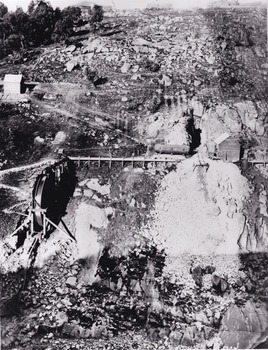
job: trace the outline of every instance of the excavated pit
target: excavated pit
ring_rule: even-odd
[[[19,107],[23,116],[22,123],[29,131],[28,147],[20,152],[7,153],[13,146],[9,138],[3,139],[9,146],[4,154],[12,162],[37,159],[58,147],[55,143],[49,148],[49,140],[61,129],[68,138],[59,147],[82,154],[81,147],[92,148],[92,155],[100,155],[104,145],[106,154],[129,155],[145,154],[148,144],[158,141],[169,144],[190,145],[192,157],[177,165],[155,167],[149,163],[148,169],[100,165],[95,163],[80,169],[78,184],[64,218],[69,229],[78,239],[78,245],[61,232],[55,231],[40,244],[30,276],[22,291],[28,246],[21,247],[5,267],[3,273],[2,336],[4,348],[33,349],[47,348],[64,349],[102,349],[108,347],[131,349],[221,348],[225,347],[248,348],[263,347],[267,338],[267,242],[267,170],[258,166],[250,168],[247,163],[241,175],[238,166],[207,158],[207,152],[214,155],[215,139],[225,133],[240,137],[245,147],[245,155],[258,160],[267,157],[266,105],[264,101],[266,86],[265,50],[261,46],[265,36],[261,30],[266,17],[262,9],[229,8],[179,13],[175,16],[159,9],[139,14],[139,28],[132,27],[130,40],[100,38],[78,45],[73,53],[58,47],[47,48],[41,56],[23,67],[30,76],[45,81],[56,79],[67,82],[40,84],[40,89],[51,101],[32,97],[35,104],[41,108],[42,115],[24,105]],[[109,80],[91,92],[83,75],[89,59],[81,49],[88,50],[98,42],[98,51],[90,59]],[[55,60],[68,64],[78,58],[82,68],[73,72],[53,69]],[[1,235],[5,236],[16,227],[17,217],[4,213],[5,225],[1,225]],[[17,186],[23,190],[31,187],[33,180],[18,182],[15,175],[12,181],[3,181],[9,192]],[[31,125],[35,125],[39,137],[34,142],[45,140],[46,145],[32,146],[33,136]],[[159,31],[161,42],[154,41],[155,30]],[[8,121],[17,127],[18,115]],[[138,37],[146,31],[149,41]],[[53,112],[53,118],[46,117],[46,111]],[[143,62],[150,52],[151,61]]]
[[[241,193],[247,199],[247,180],[241,176],[238,168],[234,165],[202,158],[197,154],[179,164],[175,169],[162,167],[145,169],[127,167],[110,169],[103,164],[100,168],[85,167],[78,171],[78,182],[73,196],[67,208],[66,223],[77,240],[77,244],[70,241],[68,237],[56,231],[39,246],[34,268],[30,272],[29,278],[22,291],[24,271],[3,275],[3,291],[4,299],[3,310],[4,322],[8,322],[10,316],[22,313],[26,318],[38,307],[42,315],[34,338],[36,343],[51,336],[64,342],[87,339],[109,339],[131,332],[138,334],[146,329],[146,337],[155,343],[167,338],[173,347],[181,344],[186,347],[201,346],[210,341],[218,342],[218,334],[229,344],[233,344],[226,318],[235,305],[245,313],[252,308],[258,319],[260,332],[250,340],[250,325],[246,325],[247,344],[256,344],[265,338],[264,306],[267,257],[266,253],[239,255],[238,237],[241,232],[234,225],[242,208]],[[244,304],[254,296],[254,304]],[[20,276],[16,283],[10,285],[10,281]],[[226,237],[237,230],[235,237]],[[204,206],[211,209],[202,213]],[[242,322],[238,313],[236,322]],[[5,299],[11,292],[14,297]],[[217,226],[217,235],[213,231]],[[257,310],[262,310],[262,317]]]

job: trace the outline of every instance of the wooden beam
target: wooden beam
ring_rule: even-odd
[[[100,161],[108,161],[110,165],[112,161],[113,162],[120,162],[123,164],[126,162],[131,162],[132,164],[135,162],[139,162],[143,163],[147,162],[151,162],[155,163],[160,162],[164,163],[169,162],[174,162],[176,163],[181,161],[185,159],[185,157],[147,157],[149,158],[143,157],[76,157],[68,156],[69,159],[73,161],[77,161],[78,163],[82,162],[97,161],[99,165]]]

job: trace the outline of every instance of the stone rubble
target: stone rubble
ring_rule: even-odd
[[[121,243],[121,248],[127,244],[129,251],[104,248],[94,264],[91,256],[89,256],[90,263],[75,261],[76,243],[61,239],[60,249],[55,253],[45,255],[46,248],[41,246],[37,259],[39,270],[34,271],[21,297],[21,306],[22,314],[14,326],[12,319],[6,319],[3,335],[3,344],[29,349],[44,346],[60,349],[72,349],[73,344],[82,349],[92,348],[100,349],[103,343],[115,344],[119,339],[126,349],[136,346],[150,349],[152,344],[159,349],[173,349],[177,347],[220,348],[224,345],[237,346],[247,346],[261,342],[265,336],[267,312],[264,307],[267,289],[262,257],[258,260],[253,256],[242,261],[237,256],[235,261],[233,256],[185,255],[178,254],[176,258],[170,256],[169,250],[164,251],[162,239],[156,240],[154,233],[146,237],[133,232],[124,234],[125,241]],[[105,238],[106,246],[114,242],[120,242],[116,237],[122,240],[122,235],[111,224],[118,211],[124,210],[126,216],[133,212],[132,199],[146,201],[147,191],[144,198],[135,196],[135,185],[149,180],[147,172],[141,169],[124,168],[121,174],[115,176],[111,184],[108,198],[106,190],[99,192],[102,203],[106,203],[105,215],[98,202],[85,196],[80,198],[83,202],[78,203],[75,196],[70,204],[77,207],[78,211],[73,211],[75,216],[79,215],[79,209],[83,209],[81,215],[85,216],[84,211],[93,215],[92,228],[96,230],[98,242]],[[237,177],[242,188],[228,187],[235,199],[235,191],[243,191],[247,197],[246,180],[241,183],[240,173],[233,170],[233,178],[230,170],[232,165],[222,164],[222,168],[227,167],[229,177],[233,180]],[[244,314],[254,318],[253,322],[247,324],[246,333],[240,332],[239,337],[233,333],[232,323],[244,325]],[[78,182],[82,194],[89,185],[98,183],[93,178]],[[105,217],[109,215],[110,227],[113,237],[104,236],[107,225]],[[3,285],[4,291],[11,291],[7,274]],[[189,174],[187,162],[192,164],[197,161],[196,157],[185,163],[185,175]],[[95,266],[94,280],[88,280],[91,266]],[[252,300],[252,293],[258,289],[261,299]],[[167,191],[168,178],[172,177],[174,170],[164,178],[167,185],[161,191]],[[210,192],[208,185],[197,192],[205,191],[208,200]],[[50,245],[55,238],[60,236],[58,231],[55,235],[50,237]],[[241,198],[237,196],[237,212],[241,204]],[[119,204],[112,209],[108,209],[115,200]],[[197,172],[200,181],[205,171]],[[4,302],[5,312],[9,313],[8,304]],[[83,228],[75,226],[77,235]],[[66,221],[70,223],[71,217],[67,215]],[[130,240],[131,235],[135,235],[135,240]],[[223,208],[224,216],[229,212]],[[13,294],[18,288],[14,285]],[[209,162],[212,169],[214,161]],[[167,201],[171,198],[163,197]]]
[[[212,161],[207,158],[200,159],[198,154],[178,164],[176,171],[169,173],[163,180],[155,204],[155,210],[152,216],[152,224],[150,223],[148,229],[153,236],[159,236],[169,254],[174,255],[187,253],[198,254],[237,254],[239,249],[237,242],[244,228],[243,201],[247,200],[250,193],[246,179],[241,176],[238,168],[234,165],[225,163],[221,161]]]
[[[183,161],[177,167],[138,169],[128,167],[110,174],[107,182],[108,168],[99,168],[90,179],[82,175],[68,209],[67,224],[77,237],[77,244],[58,232],[54,232],[40,247],[31,277],[23,290],[18,292],[24,280],[23,271],[27,251],[26,246],[10,259],[3,274],[3,324],[2,343],[6,348],[27,349],[153,349],[197,348],[218,349],[225,347],[254,347],[264,341],[267,333],[267,215],[267,175],[262,168],[245,169],[243,175],[235,165],[208,158],[208,152],[214,151],[214,139],[226,131],[250,144],[246,152],[253,159],[263,159],[267,154],[267,103],[265,99],[267,78],[266,53],[262,46],[265,13],[257,9],[251,11],[240,9],[234,9],[168,13],[138,13],[139,24],[133,24],[123,41],[117,34],[108,38],[91,36],[80,44],[72,44],[63,51],[61,46],[42,48],[42,54],[28,65],[23,65],[23,71],[30,80],[43,82],[35,90],[34,94],[59,107],[64,99],[72,101],[64,113],[74,114],[76,118],[91,118],[90,107],[94,112],[94,120],[99,127],[105,118],[118,127],[123,127],[130,133],[129,121],[141,139],[152,143],[160,139],[167,143],[189,144],[191,140],[185,129],[189,118],[193,116],[195,128],[201,128],[201,145],[197,155]],[[98,138],[96,131],[85,133],[88,138]],[[85,102],[85,108],[77,108],[77,101]],[[111,141],[109,137],[100,141],[105,145]],[[50,93],[41,93],[45,86]]]

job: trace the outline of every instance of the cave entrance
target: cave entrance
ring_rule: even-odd
[[[194,153],[196,148],[200,146],[201,142],[201,134],[202,130],[198,128],[195,127],[195,123],[192,111],[191,113],[188,119],[187,118],[186,130],[190,138],[190,152],[191,154]]]

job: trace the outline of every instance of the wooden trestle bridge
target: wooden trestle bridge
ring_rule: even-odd
[[[81,163],[85,163],[89,164],[93,162],[97,162],[99,167],[100,167],[101,163],[104,162],[108,162],[110,168],[112,165],[112,163],[121,163],[122,165],[123,166],[129,163],[133,166],[138,163],[142,165],[144,168],[145,164],[152,163],[154,166],[158,163],[165,163],[163,164],[172,163],[178,163],[185,159],[185,158],[186,157],[177,155],[177,156],[147,156],[141,157],[143,156],[129,157],[100,157],[102,156],[96,157],[87,156],[85,157],[75,157],[69,156],[68,158],[73,161],[77,163],[80,167]]]
[[[97,162],[99,168],[102,162],[108,162],[110,168],[112,165],[112,163],[121,163],[122,167],[129,163],[133,166],[135,164],[142,165],[142,167],[145,167],[145,164],[151,163],[155,166],[158,163],[164,163],[166,164],[171,163],[175,164],[180,162],[186,159],[186,157],[182,155],[178,155],[162,156],[159,155],[155,156],[143,156],[127,157],[97,156],[99,157],[93,156],[68,156],[69,159],[77,163],[78,167],[80,167],[81,163],[86,163],[89,165],[94,162]],[[265,168],[268,163],[268,159],[259,160],[255,160],[241,159],[243,160],[232,162],[236,164],[240,163],[244,164],[248,166],[252,165],[263,165]]]

